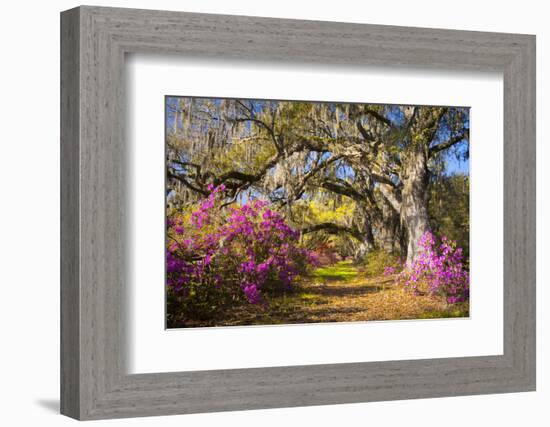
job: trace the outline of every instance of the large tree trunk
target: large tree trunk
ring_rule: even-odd
[[[360,263],[364,261],[367,254],[371,251],[376,248],[375,240],[372,225],[371,217],[369,213],[365,210],[364,217],[364,223],[361,231],[363,238],[354,254],[354,263]]]
[[[376,225],[378,239],[380,247],[387,252],[400,252],[400,243],[402,228],[400,222],[400,217],[399,213],[384,196],[379,201],[380,214]],[[406,250],[405,252],[401,255],[406,255]]]
[[[401,219],[405,226],[407,231],[407,265],[417,260],[419,253],[419,240],[429,229],[428,200],[428,184],[429,174],[427,166],[427,162],[428,158],[427,153],[422,147],[416,147],[416,151],[411,153],[405,164],[405,171],[402,191],[401,214]]]

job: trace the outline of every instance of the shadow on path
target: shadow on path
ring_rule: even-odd
[[[364,295],[371,293],[377,292],[383,289],[381,285],[344,285],[340,284],[317,285],[306,288],[309,293],[316,294],[320,296],[331,297],[347,297],[345,296],[354,297]]]

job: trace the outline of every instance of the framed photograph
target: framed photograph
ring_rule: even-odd
[[[355,104],[324,102],[179,97],[165,97],[167,166],[166,205],[166,328],[417,319],[469,316],[469,107]]]
[[[61,412],[81,420],[345,403],[535,390],[535,36],[489,33],[82,6],[61,13],[61,250]]]

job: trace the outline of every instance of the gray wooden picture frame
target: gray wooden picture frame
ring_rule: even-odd
[[[535,36],[506,34],[217,15],[80,6],[61,13],[61,413],[81,420],[298,406],[525,391],[535,390]],[[125,287],[127,274],[126,177],[124,54],[137,52],[231,59],[255,59],[319,64],[407,66],[457,70],[490,70],[504,73],[504,354],[493,356],[394,361],[130,375],[126,373]]]

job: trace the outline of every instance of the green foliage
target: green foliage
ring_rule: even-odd
[[[469,256],[469,177],[465,175],[457,175],[448,176],[441,176],[431,184],[430,191],[430,198],[428,206],[430,217],[430,226],[433,232],[438,235],[443,235],[456,242],[459,247],[463,248],[464,254],[467,260]]]
[[[336,198],[332,195],[330,199],[325,201],[321,199],[313,199],[296,203],[293,207],[293,217],[295,222],[299,224],[299,228],[312,224],[331,223],[342,226],[348,226],[351,222],[354,216],[356,209],[356,203],[352,200],[348,198]],[[317,250],[319,246],[330,247],[334,253],[338,254],[342,257],[347,257],[353,254],[353,246],[357,244],[347,233],[330,234],[324,231],[321,231],[304,236],[304,244],[312,250]]]
[[[379,249],[368,252],[361,266],[362,273],[367,277],[381,276],[387,267],[394,267],[398,272],[402,265],[402,261],[400,260],[399,256],[380,249]]]
[[[355,203],[350,200],[343,200],[339,202],[333,199],[334,200],[329,200],[325,203],[313,200],[308,202],[306,206],[307,212],[305,216],[305,220],[313,224],[323,222],[333,222],[345,225],[345,221],[352,216],[355,209]]]
[[[467,301],[462,303],[454,304],[449,306],[446,310],[435,310],[423,312],[419,316],[420,319],[425,319],[448,318],[463,318],[469,316],[469,304]]]
[[[353,280],[358,275],[357,268],[352,265],[348,260],[344,262],[340,262],[334,265],[317,268],[313,273],[312,277],[320,279],[322,281],[342,281]]]

